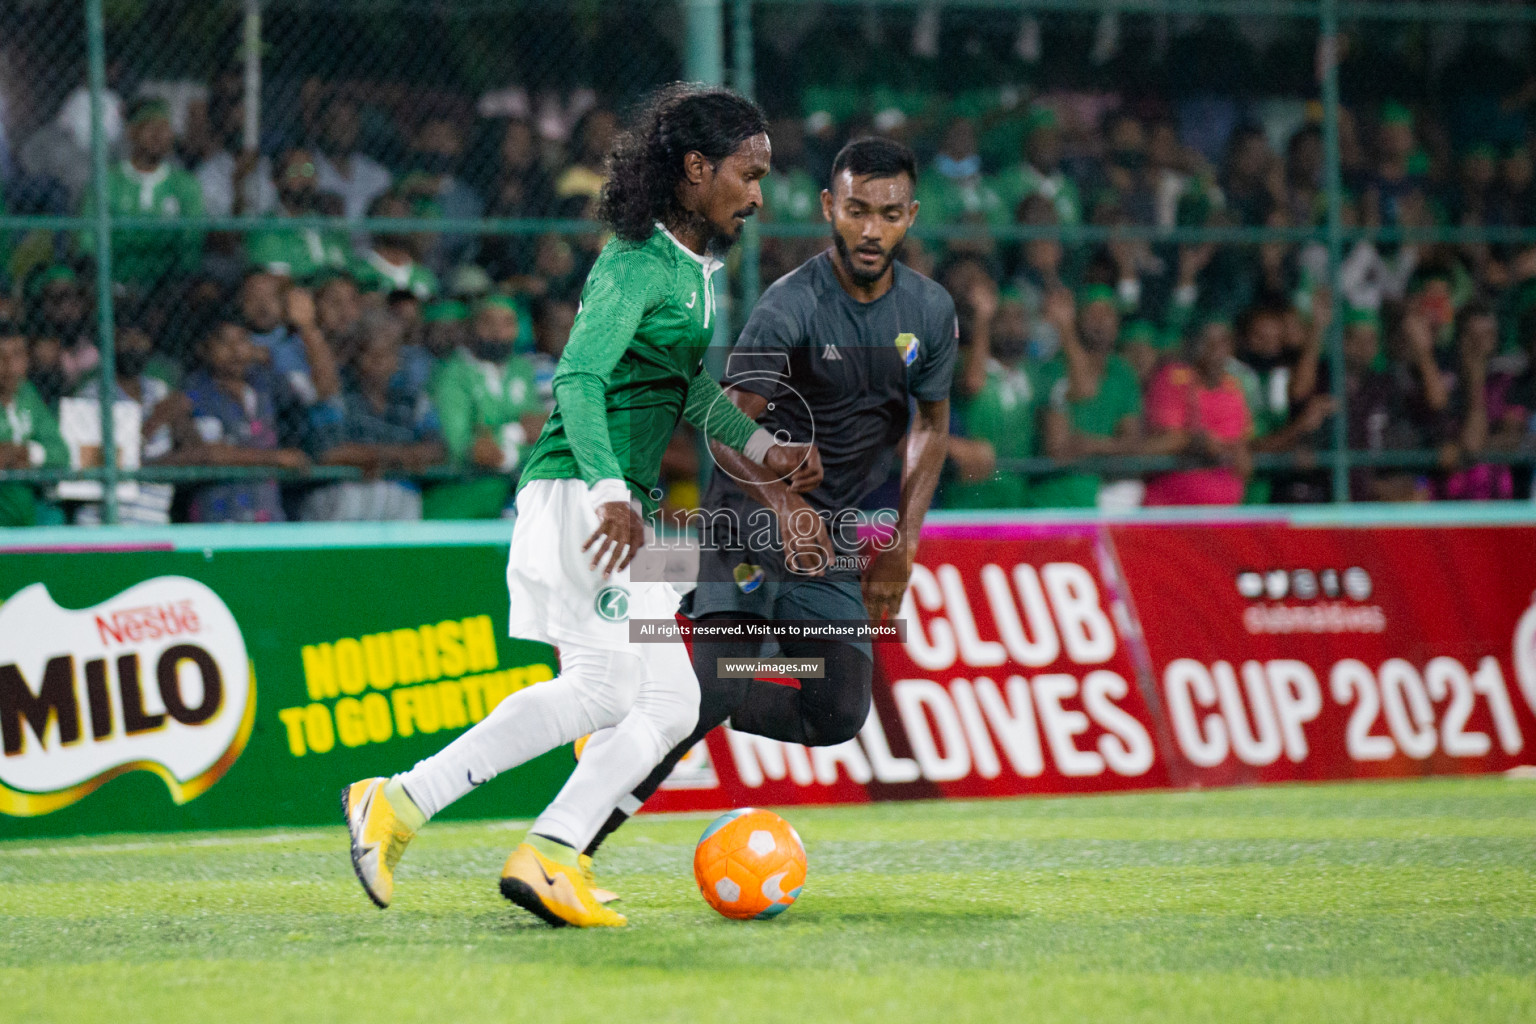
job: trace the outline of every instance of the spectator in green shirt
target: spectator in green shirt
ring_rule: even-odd
[[[306,281],[325,270],[345,268],[350,260],[350,245],[345,231],[275,225],[251,233],[247,240],[247,254],[252,263],[277,275],[297,281]],[[280,156],[275,172],[279,204],[279,217],[310,217],[321,214],[321,198],[318,188],[316,166],[310,153],[303,149],[290,149]]]
[[[1012,211],[1005,208],[1002,200],[982,174],[982,158],[977,150],[975,127],[968,118],[956,118],[946,129],[941,147],[928,173],[924,174],[918,189],[918,197],[924,209],[940,223],[968,222],[994,225],[1008,223]],[[968,247],[950,245],[951,251],[974,251]]]
[[[805,146],[802,120],[793,116],[774,120],[771,131],[773,142],[773,169],[763,183],[765,201],[763,217],[776,221],[809,222],[820,219],[822,184],[809,173],[804,166]]]
[[[985,378],[980,390],[960,407],[959,418],[968,439],[991,446],[994,466],[989,478],[977,481],[960,480],[946,490],[948,507],[969,509],[1016,508],[1027,506],[1027,485],[1023,474],[995,467],[996,460],[1029,458],[1037,453],[1037,425],[1039,417],[1037,370],[1025,357],[1030,331],[1029,318],[1017,293],[1001,295],[989,335],[990,355],[986,362]]]
[[[807,170],[803,119],[796,117],[782,117],[771,123],[770,134],[773,141],[772,170],[762,183],[765,203],[759,216],[767,221],[804,223],[820,220],[822,215],[821,195],[823,184]],[[765,238],[762,243],[761,272],[763,281],[772,281],[788,273],[815,254],[825,243],[825,237]]]
[[[401,350],[401,375],[420,389],[426,389],[440,366],[455,355],[468,336],[470,309],[465,302],[452,299],[441,299],[425,304],[421,315],[422,328],[418,339]]]
[[[1134,319],[1126,322],[1121,329],[1118,345],[1118,352],[1134,370],[1139,383],[1144,386],[1152,377],[1154,371],[1166,355],[1177,354],[1177,335],[1172,335],[1172,344],[1168,344],[1169,338],[1157,329],[1155,324],[1145,319]]]
[[[384,293],[406,291],[423,303],[435,298],[440,290],[438,278],[418,260],[424,244],[417,235],[404,232],[386,232],[375,235],[369,248],[353,262],[353,274],[364,291]],[[397,193],[387,193],[374,201],[369,210],[369,216],[383,218],[408,218],[414,215],[411,204],[404,196]]]
[[[140,99],[129,105],[127,116],[128,157],[107,172],[107,200],[109,213],[115,217],[147,217],[170,220],[202,218],[204,212],[201,191],[195,177],[170,162],[174,138],[165,101],[158,99]],[[172,274],[190,274],[200,263],[204,234],[199,228],[190,227],[179,231],[149,231],[115,227],[112,233],[112,267],[114,281],[150,291]],[[95,213],[95,192],[87,192],[82,211],[87,217]],[[80,247],[89,252],[94,244],[94,234],[87,230],[81,234]]]
[[[1082,222],[1082,204],[1076,184],[1067,176],[1061,166],[1062,148],[1060,131],[1056,114],[1048,108],[1036,108],[1028,117],[1020,163],[998,174],[991,184],[1009,214],[1014,215],[1025,200],[1038,195],[1052,204],[1059,223],[1073,225]]]
[[[513,352],[519,332],[517,307],[511,298],[495,294],[480,302],[472,322],[468,345],[438,367],[431,386],[450,462],[458,467],[493,471],[494,475],[438,485],[426,494],[423,507],[425,519],[500,517],[511,492],[512,476],[541,430],[547,412],[537,393],[532,359]]]
[[[1045,454],[1066,464],[1086,457],[1142,454],[1142,396],[1134,369],[1113,352],[1120,328],[1115,292],[1106,285],[1093,285],[1081,295],[1076,323],[1061,318],[1062,351],[1042,367],[1037,384],[1046,404],[1042,421]],[[1032,503],[1040,507],[1096,507],[1101,480],[1097,474],[1070,471],[1038,481],[1033,488]]]
[[[19,327],[0,321],[0,470],[18,469],[63,468],[68,465],[68,454],[56,419],[27,380],[28,364],[28,342]],[[31,526],[37,523],[37,500],[34,486],[23,483],[0,484],[0,526]]]

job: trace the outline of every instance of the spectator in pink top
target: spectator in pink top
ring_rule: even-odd
[[[1166,364],[1149,383],[1146,408],[1150,453],[1190,456],[1202,467],[1159,474],[1149,480],[1144,503],[1149,506],[1188,505],[1235,505],[1241,502],[1246,478],[1252,466],[1249,445],[1253,426],[1240,382],[1226,369],[1234,351],[1231,325],[1215,319],[1199,326],[1188,347],[1188,360]]]

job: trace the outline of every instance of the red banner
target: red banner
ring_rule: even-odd
[[[726,806],[1109,791],[1137,788],[1501,771],[1536,759],[1536,527],[1313,527],[1251,521],[1219,525],[937,525],[926,529],[903,610],[909,629],[904,644],[876,644],[875,706],[859,738],[836,747],[810,749],[719,730],[681,765],[648,810],[714,809]]]

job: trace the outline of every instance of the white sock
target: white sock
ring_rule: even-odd
[[[412,769],[395,777],[426,818],[430,818],[480,784],[558,746],[622,721],[634,703],[645,668],[640,658],[630,652],[561,647],[561,675],[509,695],[482,720],[436,754],[417,763]]]
[[[682,644],[659,644],[646,651],[647,680],[642,684],[632,709],[595,750],[590,740],[578,765],[557,796],[533,824],[531,831],[584,850],[615,808],[623,802],[677,743],[687,738],[697,722],[700,689]]]

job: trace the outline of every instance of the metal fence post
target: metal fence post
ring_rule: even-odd
[[[247,151],[256,151],[260,146],[261,48],[261,0],[246,0],[243,21],[243,79],[244,101],[243,145]]]
[[[1325,191],[1327,199],[1326,228],[1330,288],[1332,295],[1333,314],[1330,321],[1326,346],[1331,367],[1331,393],[1336,406],[1331,432],[1333,500],[1337,503],[1350,501],[1347,405],[1343,356],[1343,296],[1338,286],[1342,259],[1342,183],[1339,132],[1340,94],[1338,72],[1338,0],[1322,0],[1319,43],[1321,59],[1325,176]]]
[[[112,281],[109,192],[107,182],[108,164],[104,131],[105,77],[103,0],[85,0],[91,121],[91,173],[95,207],[94,237],[95,241],[98,341],[100,356],[99,407],[103,472],[102,523],[116,525],[118,518],[117,485],[119,475],[113,413],[115,401],[115,344]]]
[[[682,0],[685,18],[686,38],[684,59],[686,76],[689,80],[715,85],[724,83],[722,0]]]
[[[724,0],[681,0],[686,30],[684,61],[685,79],[710,85],[721,85],[725,83],[722,5]],[[733,336],[730,325],[737,318],[727,285],[724,290],[726,301],[718,307],[711,344],[705,355],[706,367],[717,377],[723,374],[725,361],[724,353]],[[701,434],[697,438],[701,487],[706,486],[714,464],[707,443]],[[722,268],[717,275],[726,273]]]
[[[732,24],[733,42],[733,83],[737,92],[750,99],[755,98],[754,37],[752,26],[752,0],[733,0]],[[739,330],[756,302],[760,291],[760,236],[756,219],[750,219],[744,227],[739,268],[741,283],[741,309],[734,327]]]

